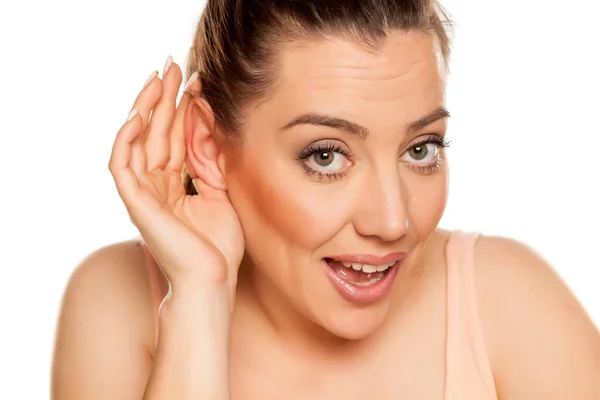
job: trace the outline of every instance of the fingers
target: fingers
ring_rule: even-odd
[[[162,84],[160,79],[158,79],[158,72],[154,71],[147,80],[143,88],[135,100],[133,108],[137,109],[142,120],[145,128],[148,124],[149,118],[152,111],[161,97],[162,93]]]
[[[131,198],[138,185],[138,177],[145,173],[146,159],[145,150],[141,144],[141,139],[148,123],[148,119],[153,108],[160,96],[161,92],[160,80],[156,79],[156,71],[148,79],[142,90],[136,99],[127,120],[117,134],[113,147],[111,157],[109,163],[109,168],[114,179],[120,196],[125,200],[125,198]]]
[[[199,88],[198,77],[198,73],[194,72],[186,84],[184,89],[184,93],[181,98],[175,114],[175,118],[171,127],[170,142],[170,156],[166,168],[176,172],[181,172],[186,153],[184,133],[184,122],[185,112],[192,95],[187,93],[188,90],[193,93],[197,93],[197,89]]]
[[[144,174],[147,170],[147,157],[146,150],[144,146],[144,141],[150,116],[153,112],[153,110],[161,96],[162,92],[162,84],[161,80],[157,78],[157,73],[155,70],[147,80],[144,86],[134,103],[133,108],[138,111],[142,125],[141,132],[133,144],[132,158],[130,162],[133,169],[138,176]]]
[[[114,143],[109,164],[109,169],[115,181],[116,186],[120,196],[126,201],[132,197],[138,185],[137,177],[130,165],[133,147],[133,143],[140,134],[142,130],[142,125],[140,117],[135,107],[130,113],[126,122],[118,132]]]
[[[162,168],[168,163],[170,156],[170,135],[176,108],[176,101],[179,88],[181,84],[181,72],[178,66],[172,63],[172,59],[170,56],[166,61],[163,74],[162,85],[162,94],[153,111],[145,139],[145,144],[147,159],[147,167],[149,171],[158,168]]]
[[[177,129],[173,123],[174,119],[183,122],[183,115],[188,102],[188,96],[183,96],[179,110],[176,110],[175,104],[181,81],[181,72],[178,66],[172,63],[169,58],[165,67],[164,82],[158,79],[156,71],[151,75],[136,99],[126,122],[118,132],[113,147],[109,164],[109,168],[114,178],[119,194],[125,202],[133,197],[139,186],[139,182],[150,169],[164,167],[167,162],[180,171],[185,157],[185,147],[182,122]],[[177,157],[173,158],[173,151]]]

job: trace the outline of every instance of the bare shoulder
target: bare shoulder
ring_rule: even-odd
[[[557,399],[574,399],[585,400],[600,399],[600,334],[578,301],[555,271],[542,257],[529,247],[513,239],[481,236],[477,243],[475,251],[475,280],[482,326],[499,394],[502,399],[514,400]]]
[[[61,400],[91,398],[141,398],[151,366],[150,350],[153,343],[153,314],[151,296],[143,253],[138,241],[130,241],[110,245],[94,252],[81,262],[72,274],[63,297],[57,329],[53,363],[52,384],[52,398]]]

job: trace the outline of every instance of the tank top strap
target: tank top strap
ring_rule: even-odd
[[[466,400],[497,399],[496,390],[493,375],[487,354],[480,322],[478,310],[474,276],[474,254],[475,246],[479,233],[451,232],[446,247],[447,277],[447,333],[446,356],[446,400]]]

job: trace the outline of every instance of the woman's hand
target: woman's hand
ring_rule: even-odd
[[[181,176],[186,156],[184,133],[184,116],[189,102],[194,101],[188,94],[183,95],[177,108],[176,101],[182,78],[180,67],[168,60],[162,80],[153,74],[138,96],[126,122],[117,134],[109,166],[120,196],[125,204],[130,216],[171,285],[171,291],[175,296],[178,290],[203,290],[229,284],[232,301],[237,279],[237,274],[244,250],[243,234],[239,220],[230,202],[226,191],[214,189],[198,179],[193,180],[199,195],[186,195]],[[199,90],[200,83],[192,78],[187,87]]]

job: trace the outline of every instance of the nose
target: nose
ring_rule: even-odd
[[[377,237],[383,241],[395,241],[402,237],[407,231],[409,227],[408,198],[408,191],[397,170],[372,175],[362,187],[357,197],[358,202],[354,218],[354,228],[361,236],[370,237]]]

